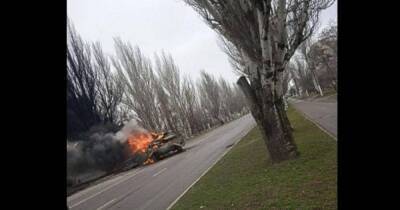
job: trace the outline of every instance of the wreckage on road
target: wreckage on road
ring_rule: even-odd
[[[166,133],[159,134],[155,134],[155,140],[154,140],[149,144],[146,152],[149,160],[153,161],[153,162],[183,151],[185,151],[183,147],[185,142],[184,143],[183,139],[179,140],[177,136],[174,134],[168,133],[164,132]]]
[[[122,168],[118,167],[117,171],[123,170],[128,170],[137,166],[150,164],[165,158],[184,151],[184,147],[185,143],[184,139],[170,132],[166,132],[158,133],[150,132],[148,133],[137,133],[128,137],[127,143],[127,147],[130,151],[127,160],[122,164]]]

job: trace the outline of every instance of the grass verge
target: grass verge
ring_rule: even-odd
[[[298,159],[272,165],[269,161],[265,145],[261,137],[260,131],[257,127],[252,130],[179,200],[171,209],[337,209],[337,142],[299,114],[293,108],[289,106],[288,115],[294,128],[294,137],[301,155]]]

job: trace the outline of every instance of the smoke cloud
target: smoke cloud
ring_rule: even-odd
[[[67,174],[69,178],[76,177],[82,174],[90,173],[96,171],[110,172],[116,167],[132,155],[128,148],[125,146],[129,135],[134,134],[137,132],[147,132],[147,130],[143,128],[133,119],[124,125],[122,129],[115,133],[106,131],[108,130],[103,126],[97,126],[89,131],[86,139],[72,142],[67,141]]]

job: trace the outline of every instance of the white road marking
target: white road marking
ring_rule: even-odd
[[[110,179],[104,181],[92,186],[90,186],[87,188],[75,193],[67,198],[68,202],[71,202],[99,188],[104,187],[117,181],[121,179],[122,178],[126,177],[131,173],[126,173],[122,172],[121,174],[115,175],[115,177],[112,177],[111,175]]]
[[[128,192],[112,200],[116,200],[115,204],[116,203],[119,202],[124,199],[133,192],[137,190],[138,189],[133,189]],[[154,177],[160,174],[168,168],[164,168],[158,172],[152,176]]]
[[[102,207],[97,208],[97,210],[99,210],[103,209],[108,205],[114,201],[116,200],[114,199],[113,199],[109,201],[101,206]]]
[[[168,168],[165,168],[155,174],[152,176],[154,177],[160,174]]]
[[[166,209],[167,210],[171,209],[174,204],[190,189],[208,172],[213,166],[233,148],[251,129],[252,128],[256,126],[252,125],[249,130],[245,130],[245,131],[240,133],[239,135],[241,134],[245,134],[241,136],[240,137],[231,147],[230,147],[211,165],[191,184],[188,188],[171,203]]]
[[[107,190],[118,184],[123,182],[135,176],[140,172],[143,170],[141,170],[137,172],[125,179],[121,180],[118,182],[111,185],[96,193],[76,203],[70,206],[70,208],[72,208],[90,199]]]
[[[107,187],[93,195],[78,202],[71,206],[69,206],[70,209],[75,207],[88,200],[111,188],[133,177],[141,172],[145,169],[140,170],[128,177],[123,177],[127,175],[124,174],[122,177],[118,177],[116,178],[121,179],[120,181],[114,184]],[[212,166],[210,166],[193,184],[183,193],[168,207],[168,209],[172,207],[195,183],[198,182],[199,179],[206,174],[206,172],[212,168]],[[108,208],[112,207],[109,205],[115,205],[117,201],[118,202],[124,197],[130,194],[133,190],[128,193],[120,197],[114,199],[110,201],[105,204],[101,207],[99,208],[104,208],[103,206],[107,206]],[[235,144],[235,145],[241,140],[246,133],[248,133],[250,129],[250,128],[254,127],[254,125],[250,125],[245,132],[240,132],[245,134],[242,137],[241,135]],[[213,163],[214,166],[233,146],[226,151],[223,154],[218,160]],[[157,176],[167,169],[168,168],[165,168],[153,175],[153,177]],[[202,135],[202,137],[207,136],[204,138],[208,138],[207,134],[210,135],[214,130]],[[229,125],[230,124],[226,124],[220,127],[225,127]],[[204,139],[201,141],[205,141]],[[167,162],[162,161],[165,163]],[[250,116],[252,115],[247,115]],[[219,128],[215,129],[216,130]],[[115,181],[114,179],[113,182]]]

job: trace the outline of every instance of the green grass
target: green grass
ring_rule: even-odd
[[[268,159],[265,145],[261,137],[260,130],[256,127],[250,132],[197,183],[176,203],[172,209],[337,209],[337,142],[299,114],[291,106],[288,111],[288,115],[295,129],[294,136],[301,155],[298,159],[287,161],[272,165]]]
[[[337,91],[333,89],[329,89],[325,91],[324,92],[324,96],[328,96],[337,94]]]
[[[319,96],[321,95],[317,92],[308,93],[310,94],[307,97],[304,93],[302,96],[297,96],[292,98],[304,99],[313,98],[314,98],[314,99],[327,97],[328,96],[332,96],[337,95],[337,91],[336,91],[332,88],[328,89],[323,90],[323,96]]]

